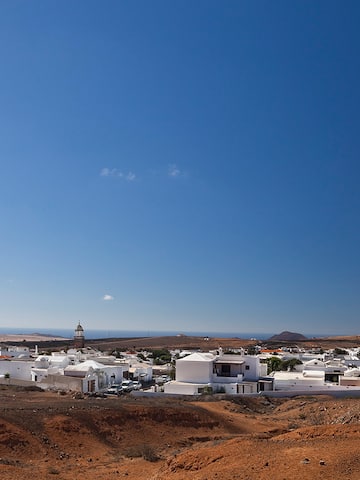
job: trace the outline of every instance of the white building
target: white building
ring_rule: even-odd
[[[359,383],[353,379],[348,379],[348,382],[343,380],[344,375],[351,376],[346,373],[349,369],[338,359],[324,361],[316,359],[312,359],[304,364],[302,371],[284,372],[273,372],[272,375],[274,379],[274,390],[290,391],[303,390],[325,390],[342,385],[354,384]]]
[[[120,363],[116,361],[114,357],[109,359],[109,364],[106,364],[106,357],[99,355],[100,363],[93,359],[89,360],[81,361],[78,352],[72,350],[69,354],[54,352],[50,355],[39,355],[36,359],[19,357],[11,358],[8,356],[0,358],[0,378],[6,378],[9,383],[19,381],[32,382],[43,389],[59,389],[71,391],[78,391],[84,393],[100,391],[115,383],[120,383],[129,376],[129,364],[125,362]]]
[[[197,352],[176,361],[176,380],[164,384],[164,393],[194,395],[208,392],[211,393],[226,393],[230,394],[249,393],[255,393],[261,389],[273,389],[268,384],[259,382],[260,378],[266,376],[267,365],[260,363],[260,359],[256,356],[223,354],[215,355],[211,353],[201,353]]]
[[[0,359],[0,377],[4,378],[5,377],[9,378],[11,383],[11,379],[15,379],[23,381],[32,381],[31,374],[33,365],[34,367],[34,360],[18,359]]]
[[[305,390],[312,389],[316,390],[325,388],[325,375],[324,370],[308,370],[303,372],[277,371],[272,373],[274,380],[274,390],[283,391]]]
[[[30,358],[30,352],[29,347],[23,346],[8,346],[4,347],[0,347],[0,357],[7,358]]]
[[[40,368],[35,370],[37,376],[36,380],[41,388],[60,388],[64,390],[71,390],[78,391],[85,393],[97,392],[102,390],[115,383],[122,383],[125,373],[127,376],[128,368],[128,364],[117,364],[105,365],[94,360],[88,360],[72,364],[69,362],[66,366],[65,363],[57,368],[53,367],[45,368],[40,372]]]
[[[34,362],[31,373],[31,380],[35,382],[42,382],[47,378],[49,374],[57,374],[60,372],[63,374],[65,368],[74,361],[68,356],[66,354],[62,355],[54,355],[41,355],[36,358]]]

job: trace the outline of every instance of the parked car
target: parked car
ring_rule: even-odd
[[[124,380],[122,383],[122,390],[125,392],[129,392],[133,390],[133,382],[130,380]]]
[[[138,381],[133,381],[132,387],[133,385],[133,390],[140,390],[142,387],[141,383]]]
[[[123,390],[122,385],[116,384],[114,384],[107,389],[105,393],[106,397],[108,395],[114,395],[118,396],[122,394],[123,392]]]
[[[161,385],[171,380],[170,376],[166,375],[161,375],[155,378],[155,383]]]

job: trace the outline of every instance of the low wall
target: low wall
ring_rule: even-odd
[[[20,386],[23,387],[33,387],[40,386],[35,383],[36,382],[30,381],[22,380],[11,378],[8,379],[3,377],[0,377],[0,385]]]
[[[281,398],[303,396],[314,396],[323,395],[340,398],[348,398],[346,397],[360,398],[360,388],[349,387],[337,388],[332,387],[327,389],[300,390],[292,391],[274,391],[260,392],[256,395],[259,395],[269,397],[277,397]]]
[[[59,389],[68,391],[83,392],[83,378],[79,378],[75,377],[58,375],[48,375],[45,381],[36,383],[40,388],[47,389]]]

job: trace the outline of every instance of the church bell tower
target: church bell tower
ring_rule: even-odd
[[[75,330],[74,339],[74,347],[77,348],[84,348],[85,342],[84,330],[80,323],[81,322],[79,322]]]

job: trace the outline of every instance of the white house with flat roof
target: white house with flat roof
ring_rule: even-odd
[[[210,352],[206,353],[197,352],[176,361],[176,380],[164,384],[164,393],[177,394],[194,395],[208,392],[236,394],[243,393],[255,393],[260,389],[265,388],[273,389],[266,383],[261,385],[259,382],[260,378],[266,376],[267,365],[260,363],[260,359],[256,356],[223,354],[221,351],[218,356]]]

